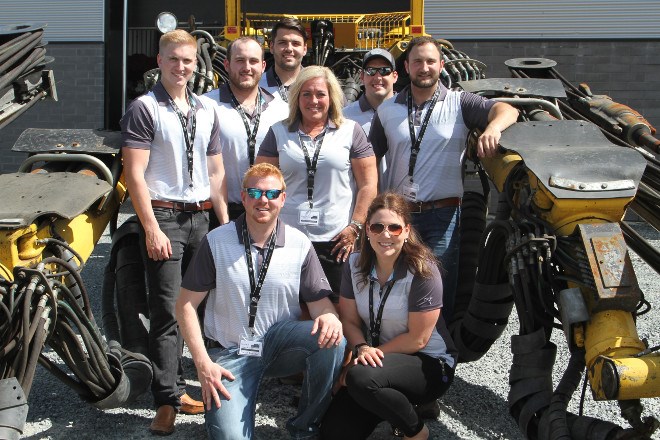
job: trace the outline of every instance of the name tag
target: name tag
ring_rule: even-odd
[[[319,226],[320,224],[321,211],[317,209],[311,209],[303,207],[298,208],[299,215],[299,219],[298,221],[300,225],[313,226]]]
[[[402,189],[402,195],[408,200],[413,202],[417,201],[417,196],[419,189],[419,185],[416,183],[411,183],[409,182],[405,184],[404,185]]]
[[[242,335],[239,342],[239,347],[238,354],[244,356],[248,356],[261,357],[263,349],[263,343],[264,342],[250,339]]]

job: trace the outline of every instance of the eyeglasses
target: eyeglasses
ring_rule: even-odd
[[[265,190],[254,188],[245,188],[244,190],[250,198],[255,199],[259,199],[265,194],[267,199],[270,200],[277,199],[281,194],[284,190],[276,189]]]
[[[393,70],[391,67],[366,67],[368,68],[364,68],[364,72],[369,76],[373,76],[377,73],[378,73],[382,76],[387,76],[391,74]]]
[[[379,234],[383,233],[386,228],[391,236],[399,236],[403,231],[404,227],[399,224],[393,224],[385,225],[381,223],[374,223],[369,225],[369,231],[374,234]]]

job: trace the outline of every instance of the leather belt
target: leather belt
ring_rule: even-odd
[[[456,207],[461,205],[461,197],[450,197],[448,198],[440,199],[432,201],[418,202],[409,202],[409,209],[411,213],[420,213],[428,210],[441,208],[448,207]]]
[[[170,209],[178,211],[204,211],[212,209],[212,202],[209,200],[198,202],[177,202],[157,200],[151,200],[151,207]]]
[[[205,339],[205,346],[207,349],[211,349],[218,348],[224,349],[224,347],[218,342],[212,339],[206,338]]]

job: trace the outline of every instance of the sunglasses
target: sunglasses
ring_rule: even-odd
[[[404,227],[399,224],[393,224],[385,225],[381,223],[374,223],[369,225],[369,231],[374,234],[379,234],[383,233],[386,228],[390,234],[390,235],[395,236],[399,236],[403,231]]]
[[[266,198],[269,200],[277,199],[281,194],[284,190],[276,189],[265,190],[254,188],[245,188],[244,190],[250,198],[255,199],[260,199],[265,193]]]
[[[366,67],[368,68],[364,68],[364,72],[369,76],[373,76],[377,73],[378,73],[382,76],[387,76],[391,74],[393,70],[391,67]]]

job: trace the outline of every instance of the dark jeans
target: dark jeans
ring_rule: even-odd
[[[453,381],[454,370],[440,360],[419,353],[412,355],[396,353],[384,355],[383,367],[374,367],[358,364],[350,369],[346,378],[347,385],[336,394],[323,420],[321,428],[321,438],[327,440],[341,439],[346,440],[366,439],[380,422],[385,420],[403,431],[405,435],[410,437],[416,435],[423,428],[423,421],[418,417],[413,405],[431,402],[445,393]]]
[[[341,283],[343,262],[336,262],[336,254],[331,256],[331,252],[337,242],[313,242],[313,245],[319,259],[324,272],[327,278],[333,293],[331,297],[332,302],[336,304],[339,300],[339,292]]]
[[[155,261],[147,257],[144,230],[140,224],[141,248],[146,269],[149,294],[148,302],[150,318],[149,343],[149,357],[152,363],[154,377],[151,386],[156,407],[163,405],[171,405],[178,409],[180,405],[179,397],[185,392],[185,383],[182,378],[182,370],[181,357],[183,340],[178,330],[175,314],[175,304],[180,291],[182,276],[203,237],[208,231],[209,217],[206,211],[190,212],[181,212],[168,209],[154,208],[154,214],[161,230],[170,240],[173,254],[168,260]]]
[[[461,210],[459,206],[432,209],[418,213],[412,215],[412,223],[424,243],[429,246],[440,263],[443,286],[443,301],[442,314],[446,323],[450,322],[453,313],[458,279],[458,266],[460,247],[460,218]]]

